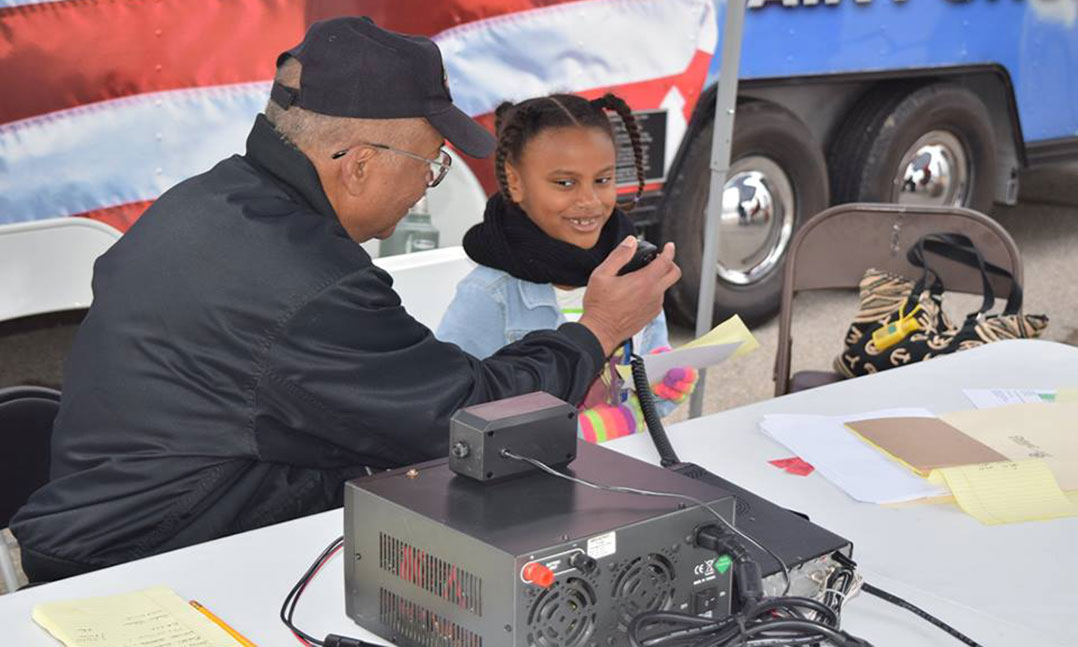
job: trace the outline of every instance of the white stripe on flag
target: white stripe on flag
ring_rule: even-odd
[[[16,7],[26,5],[34,5],[38,4],[55,3],[60,2],[65,0],[0,0],[0,9]]]
[[[143,94],[84,106],[0,125],[0,223],[33,220],[70,215],[137,201],[154,199],[174,184],[211,168],[217,162],[234,153],[242,153],[255,115],[263,110],[269,94],[269,82],[259,82]]]
[[[698,51],[714,52],[718,35],[713,0],[586,0],[504,15],[451,28],[434,37],[442,51],[455,104],[472,116],[493,112],[498,103],[508,98],[518,100],[560,91],[567,92],[628,84],[682,73]]]

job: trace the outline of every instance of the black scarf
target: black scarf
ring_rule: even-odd
[[[601,230],[597,244],[589,250],[549,237],[516,205],[497,193],[488,200],[483,221],[470,229],[464,237],[463,246],[468,256],[476,263],[504,271],[517,278],[525,281],[577,287],[585,286],[592,272],[622,240],[635,232],[632,222],[621,209],[616,209]]]

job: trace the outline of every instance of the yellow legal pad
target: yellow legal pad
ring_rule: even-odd
[[[1051,519],[1078,514],[1078,507],[1059,487],[1049,467],[1041,460],[1023,460],[941,468],[935,471],[947,484],[959,506],[968,514],[987,525]]]
[[[223,630],[197,611],[170,589],[163,587],[156,587],[135,592],[117,595],[35,605],[32,612],[33,620],[68,647],[236,647],[238,643]]]

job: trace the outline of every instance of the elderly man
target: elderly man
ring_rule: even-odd
[[[22,547],[23,565],[33,581],[60,578],[340,506],[345,479],[446,454],[449,418],[457,408],[541,389],[569,401],[579,401],[614,347],[658,314],[663,292],[680,277],[670,248],[639,272],[615,276],[634,252],[635,242],[626,240],[591,277],[580,322],[526,336],[483,362],[436,338],[405,312],[386,275],[357,243],[388,236],[412,204],[449,169],[445,139],[469,155],[486,156],[493,150],[493,137],[451,104],[439,51],[428,39],[385,32],[366,19],[348,18],[316,23],[299,46],[282,54],[266,115],[257,116],[243,156],[234,156],[166,192],[95,266],[93,305],[74,343],[54,432],[52,481],[32,497],[10,525]]]

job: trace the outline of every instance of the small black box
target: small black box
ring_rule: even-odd
[[[449,466],[452,471],[479,481],[495,481],[536,469],[529,464],[501,456],[501,450],[507,449],[519,455],[531,457],[548,465],[558,467],[567,465],[575,459],[577,448],[577,413],[574,407],[546,393],[537,392],[465,408],[455,413],[450,422],[450,449]]]

